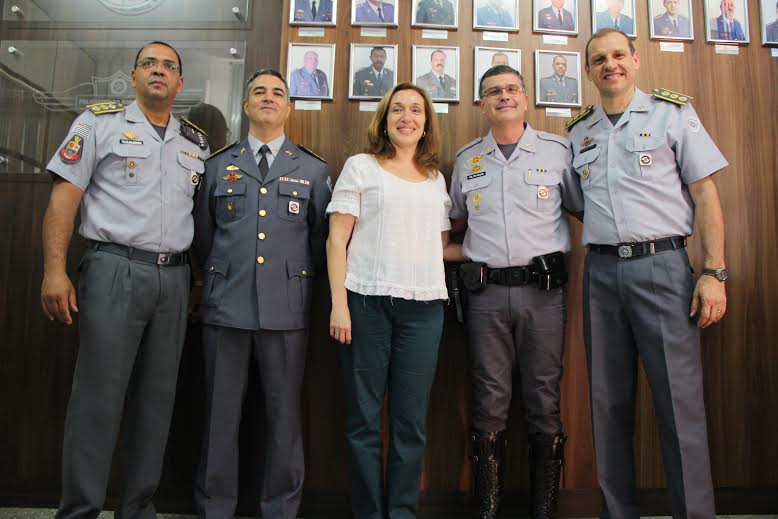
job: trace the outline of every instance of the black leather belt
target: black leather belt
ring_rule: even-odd
[[[162,266],[180,266],[188,263],[188,255],[186,252],[178,253],[159,253],[147,251],[113,243],[103,242],[91,241],[90,246],[93,250],[106,252],[123,256],[131,260]]]
[[[528,284],[536,279],[534,271],[528,266],[512,267],[492,269],[488,267],[487,279],[488,283],[510,286],[519,286]]]
[[[687,238],[683,236],[676,236],[657,240],[638,243],[624,243],[616,245],[589,244],[589,251],[601,254],[615,255],[621,258],[626,259],[647,255],[651,255],[662,251],[685,248],[687,244]]]

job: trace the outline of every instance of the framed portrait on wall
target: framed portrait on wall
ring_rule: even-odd
[[[535,105],[542,106],[577,107],[582,106],[581,99],[581,71],[580,52],[566,52],[543,50],[535,50]]]
[[[614,28],[619,30],[631,37],[636,37],[635,8],[635,0],[592,0],[592,31],[593,33],[601,29],[608,28]]]
[[[455,29],[458,27],[458,16],[459,0],[412,0],[412,12],[411,25],[413,26],[446,29],[448,28]]]
[[[774,0],[760,0],[760,17],[761,21],[760,25],[762,37],[762,45],[778,46],[778,1]]]
[[[534,32],[549,33],[572,34],[578,34],[578,17],[577,0],[533,0],[533,28]]]
[[[400,0],[351,0],[351,24],[359,26],[398,26],[398,4]]]
[[[459,47],[415,45],[413,47],[412,74],[414,84],[423,88],[427,91],[433,101],[455,102],[459,100]]]
[[[479,86],[481,78],[486,71],[495,66],[502,65],[507,65],[521,72],[521,50],[509,48],[475,47],[474,52],[474,81],[473,85],[474,101],[478,101],[480,98]]]
[[[334,26],[336,18],[337,0],[290,0],[290,6],[289,23],[293,25],[328,26]]]
[[[380,99],[387,92],[397,84],[396,72],[397,68],[397,45],[351,44],[350,52],[349,87],[349,99]]]
[[[290,43],[288,48],[287,61],[287,77],[290,97],[297,98],[322,99],[333,99],[335,48],[335,44],[324,44]]]
[[[706,41],[710,42],[733,43],[744,44],[750,42],[747,0],[704,0]]]
[[[692,4],[691,0],[648,0],[650,38],[664,40],[694,40],[694,33],[692,11]]]
[[[473,28],[500,31],[519,31],[519,0],[473,0]]]

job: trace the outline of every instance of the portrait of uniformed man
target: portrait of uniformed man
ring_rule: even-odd
[[[183,64],[177,51],[167,43],[153,41],[137,51],[130,75],[136,98],[126,106],[114,100],[92,104],[75,119],[64,141],[46,167],[54,181],[43,223],[43,278],[41,299],[45,316],[69,325],[78,321],[79,345],[66,419],[62,449],[62,487],[57,519],[97,518],[104,505],[114,449],[123,424],[118,454],[122,466],[118,483],[121,493],[115,509],[116,517],[149,518],[156,516],[153,500],[160,479],[175,397],[178,368],[186,334],[190,278],[188,254],[194,231],[192,213],[194,192],[201,182],[209,146],[205,134],[191,123],[172,114],[174,100],[184,87]],[[66,273],[67,251],[80,204],[80,234],[88,244],[80,261],[77,291]]]
[[[352,23],[360,25],[397,25],[394,0],[384,1],[386,0],[352,0]]]
[[[380,98],[395,85],[395,76],[394,71],[396,59],[396,47],[391,45],[387,46],[376,46],[360,44],[351,44],[351,61],[352,70],[357,69],[353,74],[351,84],[351,96],[362,98]],[[366,66],[360,66],[366,62]]]
[[[506,464],[517,457],[506,455],[508,415],[513,397],[522,399],[530,446],[531,518],[555,518],[564,453],[565,438],[560,415],[560,400],[567,297],[564,287],[566,283],[565,256],[572,248],[566,213],[580,213],[584,207],[580,187],[571,163],[572,157],[569,141],[564,137],[532,128],[526,121],[528,102],[524,78],[513,68],[501,64],[488,70],[479,81],[480,111],[490,124],[489,134],[465,145],[457,153],[450,187],[452,232],[465,230],[458,272],[468,296],[465,314],[472,378],[472,442],[474,487],[478,519],[498,519]],[[508,451],[521,450],[518,445]]]
[[[518,2],[515,0],[474,0],[473,6],[474,12],[474,28],[490,28],[505,30],[518,30],[517,16],[518,14]]]
[[[706,25],[708,37],[708,41],[737,42],[749,42],[749,30],[747,20],[747,0],[706,0]],[[738,17],[745,20],[745,24],[741,22]],[[715,17],[716,12],[721,13]]]
[[[474,52],[474,76],[473,81],[474,101],[479,101],[480,97],[479,86],[481,78],[486,71],[493,67],[500,65],[507,65],[521,73],[521,50],[513,48],[479,47],[475,47]]]
[[[595,0],[594,9],[595,14],[593,22],[593,32],[605,28],[614,28],[621,31],[630,36],[635,36],[635,25],[632,15],[635,13],[634,0],[615,0]]]
[[[413,0],[413,8],[412,25],[428,26],[432,27],[437,26],[443,28],[447,27],[456,28],[457,22],[458,4],[459,0]]]
[[[580,86],[577,77],[570,77],[580,75],[579,55],[575,53],[557,53],[537,50],[536,55],[536,62],[538,70],[535,77],[540,77],[536,91],[539,103],[548,104],[579,105]],[[550,57],[551,76],[541,77],[540,70],[548,67]],[[572,72],[568,75],[568,60],[572,61]]]
[[[457,76],[458,72],[458,47],[430,47],[414,46],[414,67],[415,84],[427,90],[432,100],[458,100]],[[418,76],[418,71],[423,71],[426,63],[427,72]]]
[[[288,59],[289,94],[293,97],[324,98],[332,99],[332,92],[329,78],[333,78],[334,60],[334,45],[314,45],[289,43]]]
[[[287,139],[284,126],[291,110],[286,81],[278,71],[263,68],[252,75],[245,88],[243,108],[250,124],[247,137],[215,153],[206,162],[205,179],[196,199],[194,211],[195,229],[195,252],[204,274],[201,314],[205,377],[205,428],[195,488],[195,499],[200,518],[233,518],[238,498],[239,457],[238,438],[250,364],[257,366],[264,405],[264,463],[259,491],[259,513],[266,518],[296,518],[303,490],[304,476],[303,442],[301,430],[300,397],[305,364],[314,277],[323,273],[328,225],[324,213],[331,196],[327,164],[322,159]]]
[[[296,24],[317,25],[333,25],[335,21],[335,13],[337,0],[293,0],[290,14],[290,23]]]
[[[773,0],[762,0],[760,6],[762,15],[763,33],[763,44],[778,44],[778,1],[773,6]],[[772,21],[767,21],[772,18]]]
[[[718,191],[712,176],[729,165],[691,105],[691,95],[660,87],[646,93],[635,85],[642,60],[629,36],[612,28],[595,32],[586,45],[585,73],[599,93],[601,103],[583,110],[566,124],[573,149],[573,163],[584,195],[583,244],[589,248],[584,263],[583,292],[583,328],[588,370],[597,479],[604,498],[600,517],[638,518],[642,514],[636,497],[635,428],[638,362],[642,363],[653,401],[671,512],[674,517],[716,518],[708,440],[699,331],[721,321],[727,309],[724,222]],[[696,228],[701,268],[694,273],[686,249],[692,233]]]
[[[649,14],[652,21],[651,28],[651,37],[658,39],[693,39],[693,25],[691,22],[691,2],[688,0],[651,0],[649,3]]]
[[[534,23],[534,30],[541,32],[562,33],[573,33],[577,32],[577,5],[576,0],[533,0],[533,12],[535,12]]]

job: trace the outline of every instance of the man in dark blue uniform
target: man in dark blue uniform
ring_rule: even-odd
[[[195,250],[205,273],[202,308],[203,338],[206,379],[206,425],[195,493],[199,514],[204,519],[233,517],[237,502],[238,480],[238,438],[242,404],[245,394],[250,360],[257,362],[265,401],[266,447],[260,501],[261,517],[269,519],[296,519],[303,486],[304,467],[299,404],[306,352],[313,275],[323,267],[327,232],[325,209],[331,197],[327,163],[286,139],[283,126],[291,110],[286,82],[280,72],[264,69],[256,72],[249,81],[244,98],[244,110],[251,124],[247,138],[212,155],[206,163],[206,178],[195,203]]]

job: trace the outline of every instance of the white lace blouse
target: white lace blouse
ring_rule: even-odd
[[[410,182],[399,178],[383,169],[371,154],[360,154],[348,158],[336,183],[327,211],[354,215],[357,219],[348,249],[345,286],[348,290],[364,295],[377,295],[424,301],[448,298],[445,283],[442,250],[441,232],[451,229],[448,216],[451,203],[442,173],[422,182]]]

